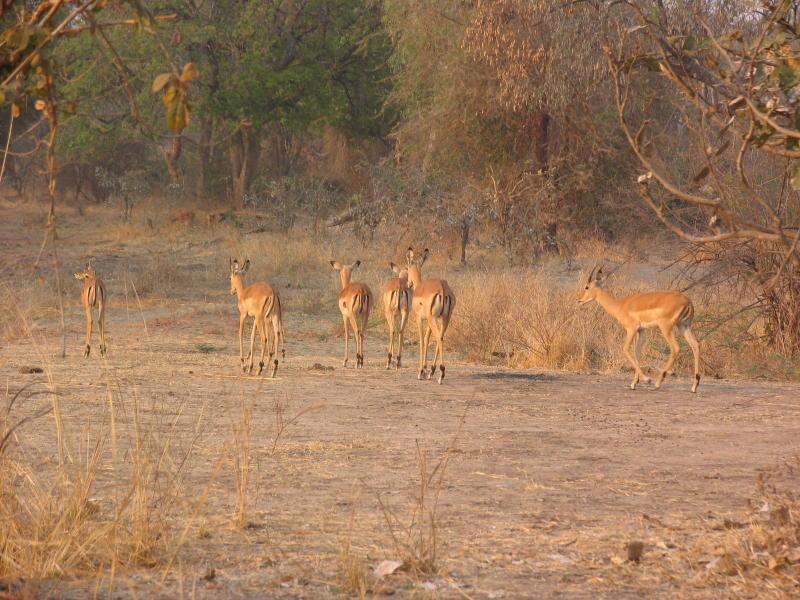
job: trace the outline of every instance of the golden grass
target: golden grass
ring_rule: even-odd
[[[496,362],[498,357],[511,367],[539,368],[576,371],[600,370],[605,371],[621,367],[621,333],[618,325],[594,305],[579,305],[576,300],[577,275],[574,287],[555,281],[544,271],[521,269],[516,271],[471,273],[449,278],[451,286],[458,290],[456,312],[449,333],[450,347],[463,349],[469,358],[478,362]]]

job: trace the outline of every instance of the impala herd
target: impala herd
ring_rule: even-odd
[[[429,255],[427,247],[419,257],[410,247],[406,254],[406,266],[389,265],[394,275],[384,286],[382,300],[389,336],[386,368],[400,369],[404,332],[410,313],[414,314],[418,325],[419,353],[418,379],[433,379],[439,366],[438,384],[445,378],[444,353],[444,337],[456,304],[455,295],[445,280],[423,278],[421,270]],[[670,291],[640,293],[617,299],[603,289],[604,275],[602,266],[593,268],[577,296],[580,304],[595,301],[625,329],[626,335],[622,351],[635,372],[629,388],[634,389],[640,380],[651,382],[643,373],[639,362],[646,329],[657,327],[669,345],[671,353],[655,382],[658,389],[679,355],[679,344],[675,337],[675,330],[682,334],[692,350],[694,361],[694,378],[691,389],[695,393],[700,383],[700,357],[699,344],[691,329],[694,312],[692,301],[683,294]],[[242,264],[231,258],[230,263],[230,295],[236,295],[239,314],[239,347],[242,372],[251,373],[254,365],[254,349],[256,332],[260,334],[261,352],[258,374],[262,374],[269,345],[268,364],[272,364],[272,378],[276,375],[279,363],[278,352],[285,358],[281,302],[277,289],[265,282],[257,282],[245,287],[244,276],[251,265],[248,258]],[[331,267],[340,273],[341,289],[337,300],[344,324],[344,367],[349,361],[349,329],[352,329],[356,352],[356,369],[364,367],[364,336],[373,302],[372,292],[366,284],[352,280],[353,273],[360,266],[361,260],[348,265],[330,260]],[[85,358],[90,355],[93,311],[97,308],[101,356],[106,354],[104,318],[107,291],[91,265],[74,275],[84,281],[81,297],[86,317]],[[253,318],[248,357],[243,354],[244,326],[248,317]],[[433,361],[428,371],[427,356],[432,335],[435,343]],[[629,350],[635,340],[634,354]]]

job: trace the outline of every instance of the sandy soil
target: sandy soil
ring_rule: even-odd
[[[800,385],[704,380],[697,395],[690,394],[688,377],[670,378],[662,390],[628,390],[628,375],[547,373],[475,366],[452,358],[444,386],[415,380],[416,346],[406,346],[403,370],[385,371],[383,328],[373,328],[367,337],[365,369],[341,368],[342,341],[332,333],[339,323],[334,313],[313,316],[291,312],[293,289],[285,289],[287,356],[276,380],[238,375],[235,307],[223,279],[215,290],[190,289],[176,300],[125,298],[119,278],[110,277],[109,357],[81,358],[83,316],[76,302],[80,283],[70,280],[67,310],[68,352],[62,360],[56,316],[37,320],[29,337],[0,342],[0,381],[10,394],[29,382],[52,382],[59,393],[69,460],[79,464],[110,420],[110,397],[119,440],[131,440],[135,409],[157,448],[169,439],[165,471],[179,473],[177,499],[169,508],[168,526],[178,532],[191,523],[176,561],[162,579],[174,546],[164,550],[158,565],[117,571],[113,597],[322,598],[346,596],[341,566],[346,547],[367,569],[387,559],[405,558],[393,541],[386,511],[402,543],[403,525],[411,522],[420,478],[417,446],[427,454],[429,472],[452,447],[439,491],[436,572],[428,575],[394,574],[375,587],[375,595],[462,598],[580,597],[719,597],[732,591],[698,585],[693,577],[705,567],[675,558],[730,516],[744,513],[758,475],[794,455],[800,443]],[[253,402],[247,527],[240,530],[229,525],[236,498],[230,455],[242,402]],[[37,255],[40,230],[22,225],[28,216],[16,208],[0,209],[0,253],[4,278]],[[45,417],[21,429],[15,450],[45,473],[54,472],[58,457],[52,417]],[[97,239],[91,249],[108,271],[116,264],[146,268],[150,249]],[[44,597],[81,597],[110,581],[89,573],[43,583],[38,594]],[[78,216],[69,216],[62,225],[61,264],[77,269],[84,257]],[[212,243],[173,247],[168,256],[190,269],[216,252]],[[101,509],[117,493],[114,468],[104,466],[92,490],[92,501]],[[624,562],[626,544],[635,539],[646,543],[641,563]],[[274,442],[281,406],[286,420],[307,408]],[[113,466],[128,469],[130,448],[125,441]],[[45,374],[21,374],[20,366],[45,366]],[[18,414],[35,409],[31,402]]]

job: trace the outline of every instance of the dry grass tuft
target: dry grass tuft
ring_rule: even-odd
[[[498,357],[504,358],[510,367],[534,367],[578,371],[615,369],[621,366],[621,330],[613,320],[595,306],[577,305],[574,290],[554,281],[543,272],[525,269],[514,272],[496,273],[471,273],[451,279],[451,285],[458,290],[456,314],[451,323],[450,338],[454,346],[462,349],[472,361],[489,362]]]
[[[235,512],[233,518],[233,525],[240,529],[245,527],[247,513],[246,509],[248,489],[250,474],[250,433],[252,418],[253,402],[246,403],[243,396],[240,407],[240,417],[238,423],[234,424],[233,435],[234,448],[233,453],[233,464],[237,498]]]

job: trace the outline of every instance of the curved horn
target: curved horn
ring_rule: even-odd
[[[588,277],[587,282],[591,282],[593,278],[593,276],[598,265],[596,263],[595,265],[590,272]]]

